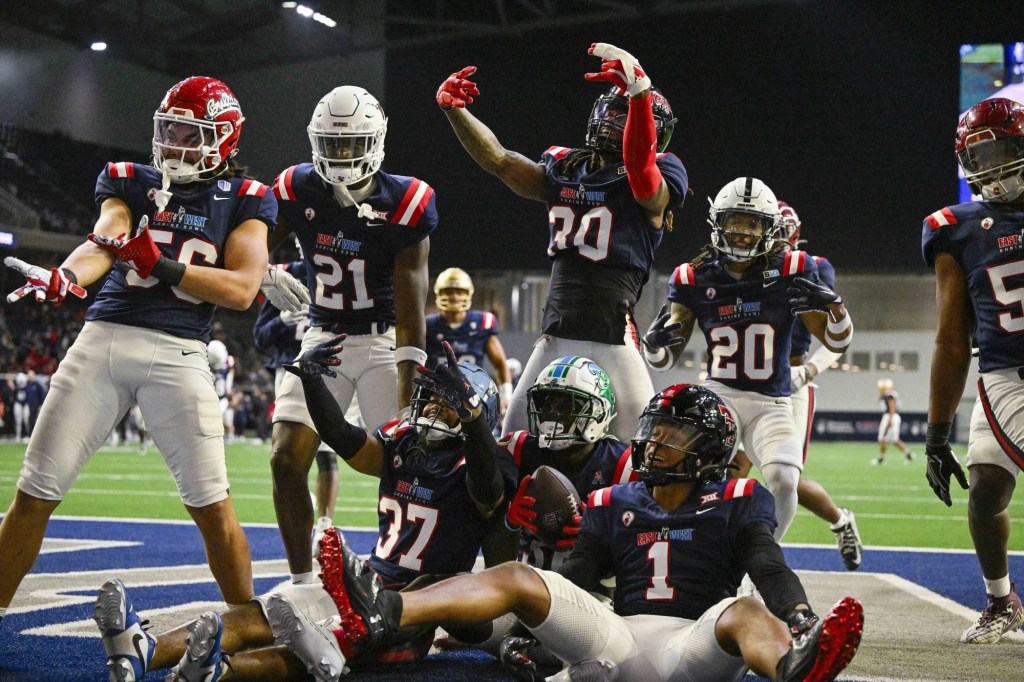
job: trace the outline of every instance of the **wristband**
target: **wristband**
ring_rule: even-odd
[[[173,286],[177,286],[183,279],[186,269],[186,264],[171,259],[161,255],[150,272],[150,276],[154,277],[160,281]]]
[[[68,280],[77,285],[78,281],[77,277],[74,272],[67,268],[61,266],[60,270],[64,273]]]
[[[522,530],[522,526],[514,526],[510,525],[508,519],[507,514],[503,518],[505,528],[511,532],[517,533]]]
[[[948,444],[949,437],[951,432],[952,422],[943,422],[941,423],[928,424],[926,434],[926,445],[943,445]]]
[[[660,371],[666,371],[668,368],[667,363],[668,351],[665,347],[658,348],[653,351],[644,346],[643,350],[646,360],[653,369]]]
[[[414,362],[418,365],[424,365],[428,358],[426,352],[419,348],[411,346],[404,346],[395,349],[395,362],[398,363],[409,361]]]
[[[851,327],[852,327],[852,318],[848,313],[840,320],[834,322],[829,315],[826,328],[830,335],[837,335],[841,334]]]
[[[504,403],[510,402],[513,392],[513,386],[509,381],[498,385],[498,392],[499,400]]]

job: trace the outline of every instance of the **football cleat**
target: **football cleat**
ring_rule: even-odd
[[[863,608],[860,602],[852,597],[845,597],[837,603],[825,617],[821,619],[806,633],[793,641],[790,651],[781,658],[776,671],[775,682],[831,682],[852,660],[860,643],[863,627]]]
[[[185,651],[179,662],[164,679],[164,682],[216,682],[221,677],[226,656],[221,647],[221,640],[223,632],[223,622],[219,614],[208,610],[189,625]]]
[[[1024,611],[1020,598],[1015,591],[1015,585],[1011,582],[1011,591],[1007,596],[998,598],[988,595],[988,605],[982,612],[977,622],[967,629],[961,636],[960,643],[992,644],[996,642],[1007,632],[1018,629],[1024,621]]]
[[[149,621],[141,621],[126,594],[125,586],[121,580],[115,578],[107,581],[101,588],[97,598],[94,614],[94,619],[99,629],[107,656],[108,682],[134,682],[142,680],[151,662],[156,642],[143,627]]]
[[[849,508],[841,508],[847,519],[847,524],[831,530],[836,534],[836,539],[839,550],[847,570],[852,571],[857,570],[861,564],[863,548],[856,522],[854,513]]]
[[[293,602],[284,594],[278,593],[270,596],[267,602],[267,617],[277,643],[285,645],[306,667],[308,672],[319,682],[336,682],[345,671],[346,658],[341,651],[338,640],[332,632],[313,621]]]
[[[325,531],[333,526],[333,522],[331,518],[326,516],[318,518],[318,519],[314,528],[312,543],[312,554],[313,558],[318,558],[320,554],[320,541],[323,537]]]
[[[880,465],[884,464],[884,458],[878,457],[880,458],[874,458],[870,460],[870,464],[873,465]]]
[[[324,588],[331,596],[339,612],[341,627],[334,632],[342,651],[347,659],[351,659],[357,653],[371,647],[386,643],[387,638],[397,633],[400,616],[400,598],[397,593],[385,590],[378,575],[363,562],[349,547],[335,527],[324,532],[319,560],[321,565],[321,578]]]
[[[914,460],[915,456],[915,454],[909,450],[908,449],[905,453],[904,458],[905,463],[909,464],[910,463]]]

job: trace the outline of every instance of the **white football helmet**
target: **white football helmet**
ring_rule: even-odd
[[[18,389],[24,389],[27,385],[27,377],[26,373],[22,372],[18,372],[15,377],[15,384]]]
[[[436,306],[443,311],[461,312],[469,310],[475,290],[470,276],[462,269],[453,267],[442,271],[435,281],[434,288]],[[456,301],[444,291],[454,289],[466,291],[468,295],[462,300]]]
[[[372,175],[379,169],[384,157],[384,142],[387,126],[387,119],[377,99],[363,88],[355,86],[339,86],[318,101],[307,130],[312,148],[312,157],[316,172],[328,183],[335,185],[352,185]]]
[[[558,451],[579,444],[595,442],[605,435],[614,416],[615,398],[610,378],[605,371],[592,361],[580,356],[566,356],[556,360],[543,369],[534,384],[527,392],[529,432],[537,437],[540,447]]]
[[[777,199],[772,190],[759,179],[750,177],[740,177],[724,186],[711,204],[710,215],[708,221],[712,228],[712,244],[725,259],[740,262],[750,260],[767,253],[774,247],[781,230],[781,215]]]

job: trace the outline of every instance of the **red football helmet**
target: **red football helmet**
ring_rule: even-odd
[[[790,245],[795,251],[799,244],[807,241],[799,239],[800,234],[801,222],[798,215],[791,205],[786,202],[779,200],[778,205],[781,217],[781,235]]]
[[[1024,191],[1024,105],[1005,98],[995,98],[983,101],[971,107],[960,121],[957,130],[956,151],[959,163],[973,192],[988,201],[1009,202],[1016,200]]]
[[[154,115],[153,157],[155,166],[168,175],[173,182],[186,183],[215,177],[226,169],[228,160],[235,154],[244,118],[237,99],[227,85],[216,79],[194,75],[174,85],[167,93]]]

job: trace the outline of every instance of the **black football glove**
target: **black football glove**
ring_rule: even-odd
[[[448,405],[457,411],[461,420],[470,422],[474,417],[474,411],[482,407],[482,401],[458,367],[458,361],[452,346],[446,340],[442,344],[446,358],[446,364],[439,363],[433,371],[420,365],[417,370],[421,376],[414,378],[413,383],[438,396]]]
[[[664,348],[683,343],[687,340],[680,336],[672,336],[675,332],[682,328],[681,323],[666,324],[671,316],[669,304],[665,303],[643,337],[642,342],[649,351],[654,351],[660,348]]]
[[[284,370],[304,380],[323,375],[333,378],[337,377],[337,373],[329,368],[341,365],[341,359],[337,356],[343,349],[342,343],[348,335],[341,334],[333,338],[322,342],[314,347],[304,351],[290,364],[282,366]]]
[[[950,476],[955,476],[959,485],[964,489],[968,489],[968,483],[963,469],[953,453],[948,441],[951,426],[950,422],[935,424],[929,424],[927,428],[925,452],[927,457],[926,477],[931,487],[935,493],[947,506],[951,506],[950,487]]]
[[[842,304],[842,299],[838,294],[826,285],[797,276],[793,281],[794,286],[789,287],[787,291],[792,314],[796,315],[808,312],[828,312],[828,304]]]
[[[562,662],[555,657],[532,636],[521,636],[509,635],[504,638],[499,648],[499,657],[504,668],[517,680],[528,682],[543,680],[547,677],[557,673],[562,667]]]

